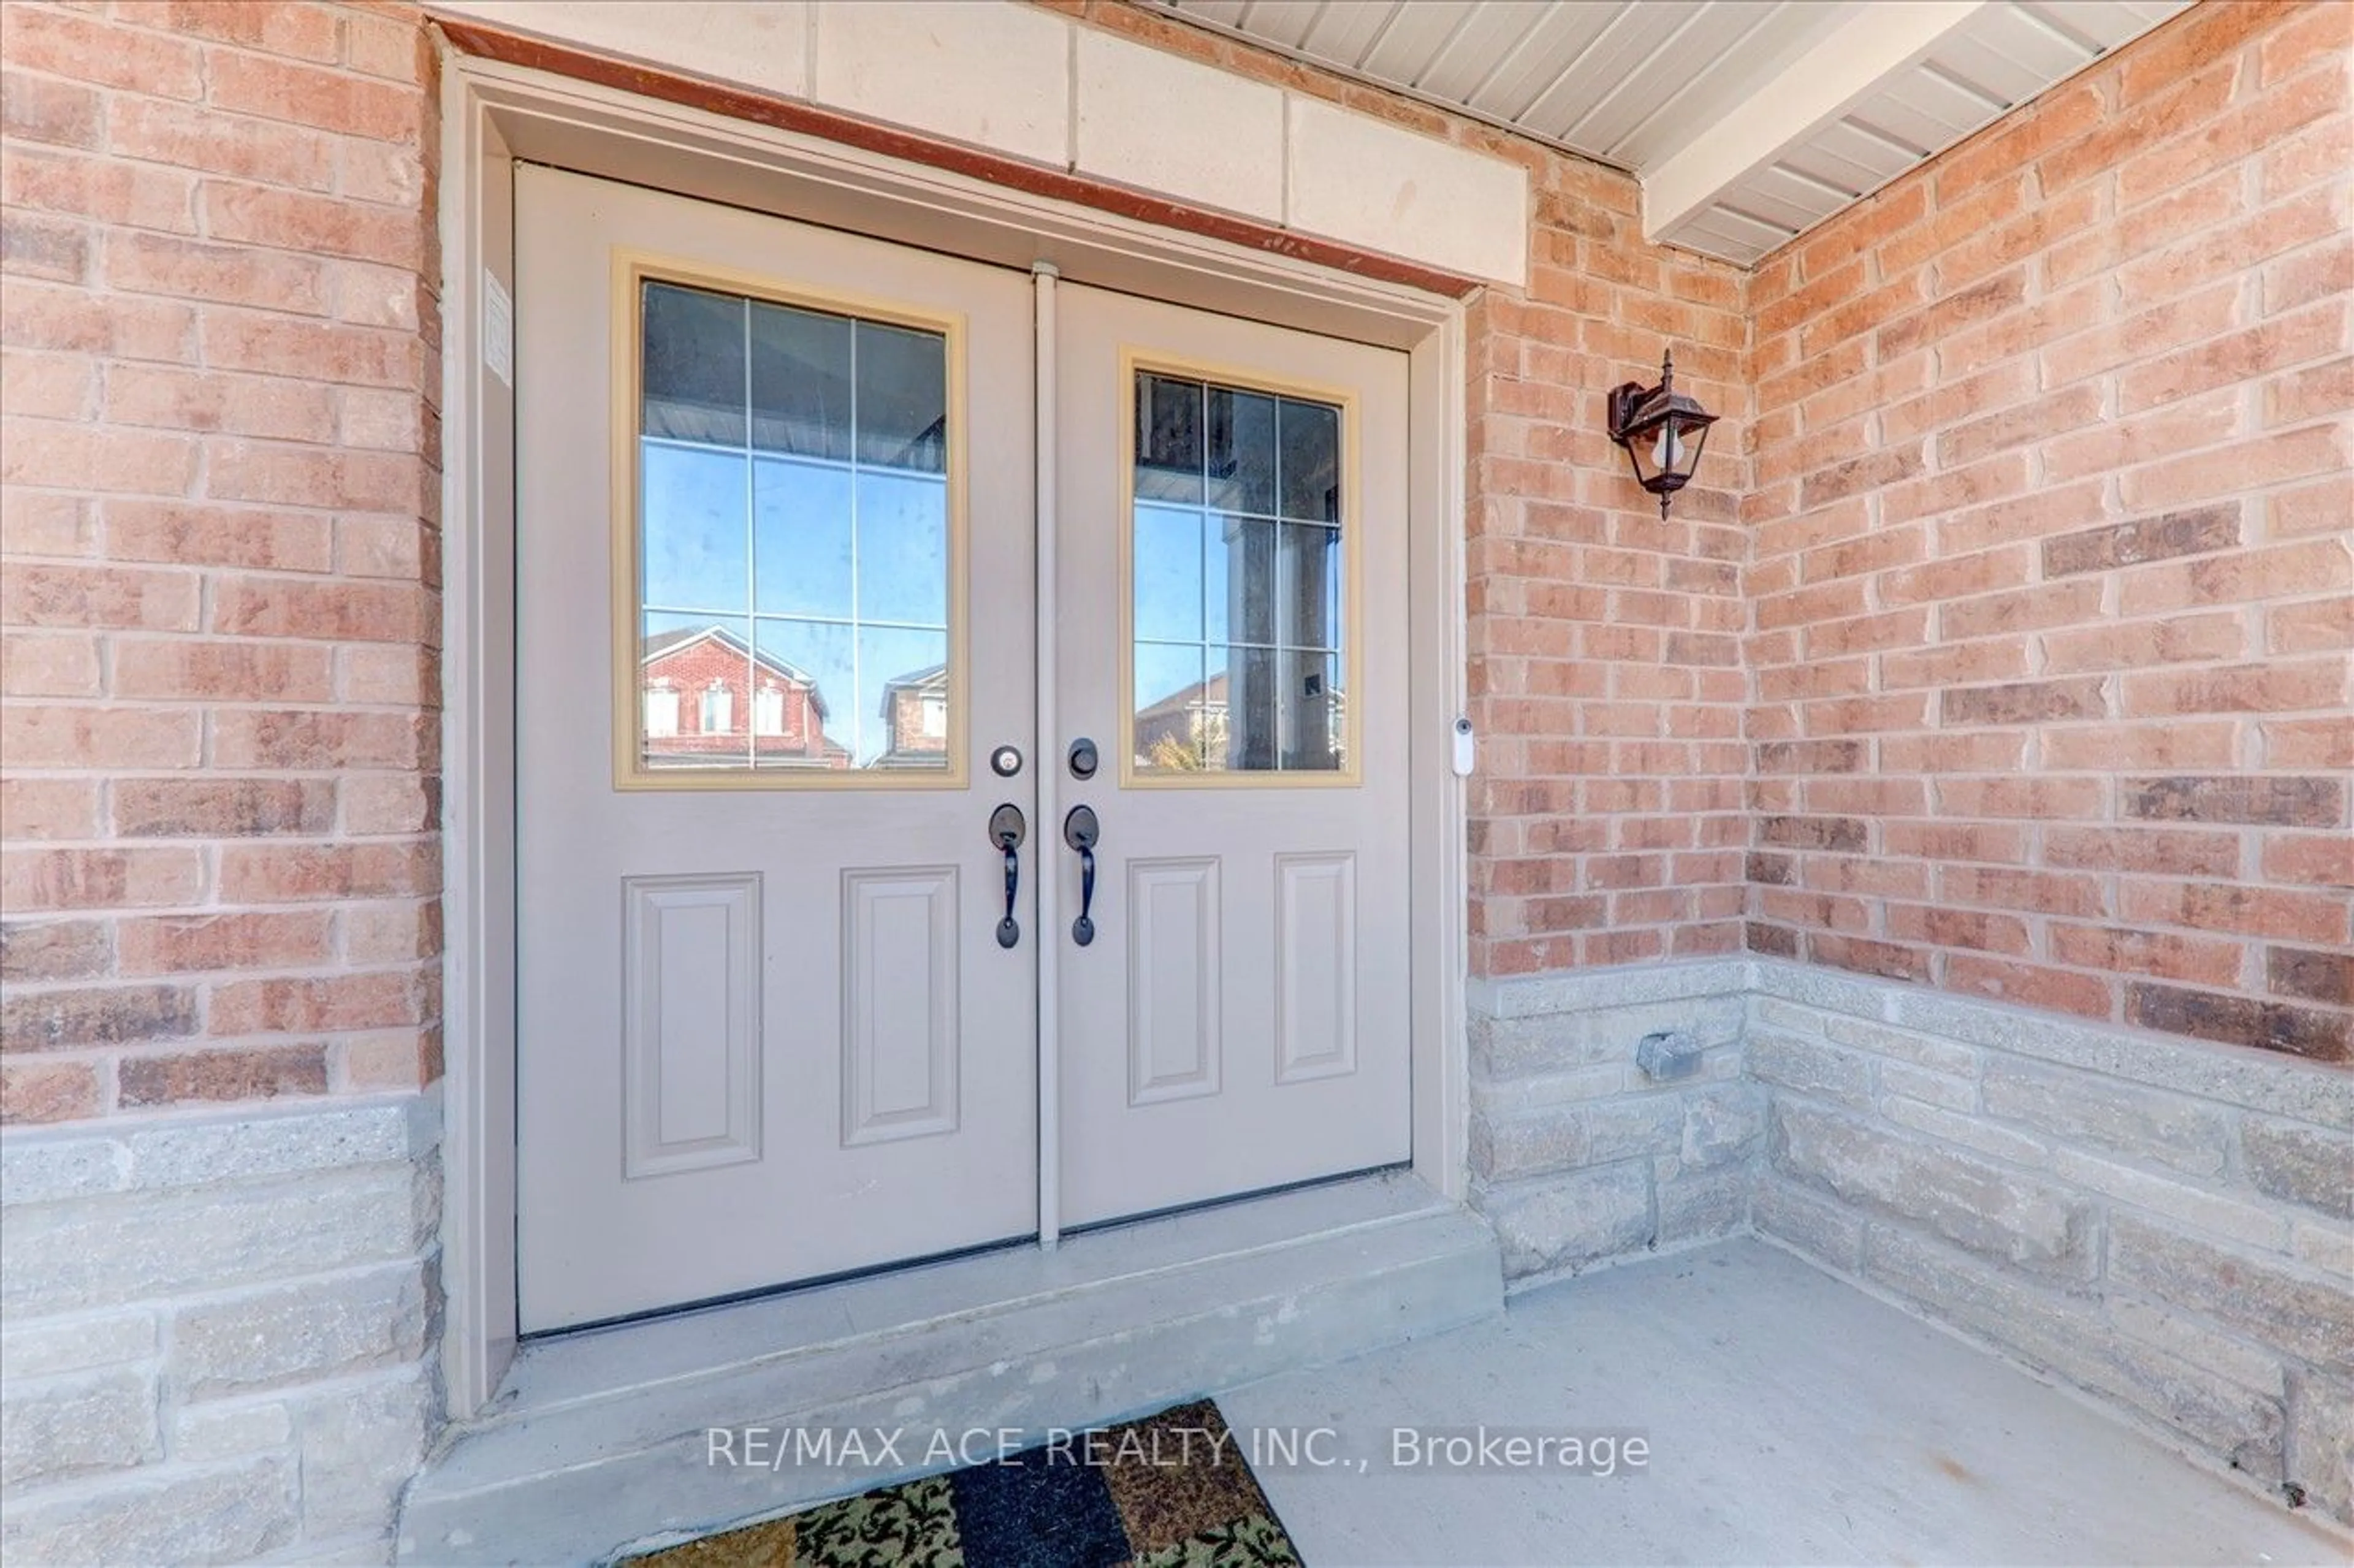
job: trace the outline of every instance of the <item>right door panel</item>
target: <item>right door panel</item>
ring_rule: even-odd
[[[1062,1220],[1075,1226],[1403,1161],[1410,1158],[1408,754],[1406,728],[1407,368],[1404,355],[1068,284],[1059,290],[1059,736],[1050,757],[1081,736],[1097,741],[1103,761],[1094,779],[1063,780],[1063,803],[1096,813],[1094,938],[1083,947],[1066,927],[1061,964]],[[1055,828],[1050,840],[1069,911],[1082,901],[1080,860]]]

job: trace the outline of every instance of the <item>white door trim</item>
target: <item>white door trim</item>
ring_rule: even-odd
[[[1465,704],[1463,306],[1456,300],[977,181],[965,176],[525,68],[448,53],[443,59],[441,197],[444,343],[443,828],[445,885],[444,1373],[451,1417],[475,1414],[493,1396],[515,1348],[515,1079],[513,672],[514,397],[494,336],[513,286],[512,163],[523,158],[1025,268],[1044,260],[1076,281],[1406,350],[1413,423],[1412,524],[1414,1106],[1415,1170],[1430,1186],[1458,1199],[1467,1187],[1467,1064],[1462,1033],[1468,910],[1464,784],[1452,774],[1450,723]]]

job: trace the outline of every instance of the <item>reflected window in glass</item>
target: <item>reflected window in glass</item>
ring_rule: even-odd
[[[1135,376],[1131,535],[1132,764],[1138,774],[1334,772],[1347,768],[1349,733],[1345,693],[1342,411],[1334,405],[1143,370]]]
[[[640,285],[637,756],[641,773],[682,769],[765,774],[949,768],[951,716],[961,704],[949,668],[951,543],[949,491],[948,343],[943,333],[649,279]]]

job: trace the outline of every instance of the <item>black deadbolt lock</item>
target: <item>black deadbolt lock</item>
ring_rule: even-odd
[[[1091,739],[1082,737],[1073,742],[1068,751],[1068,766],[1073,777],[1082,779],[1091,779],[1097,771],[1098,756],[1096,745]]]

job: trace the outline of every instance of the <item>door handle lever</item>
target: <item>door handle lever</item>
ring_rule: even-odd
[[[1097,931],[1090,914],[1096,882],[1096,863],[1093,851],[1101,835],[1096,813],[1087,804],[1074,807],[1066,817],[1064,831],[1065,842],[1080,855],[1082,880],[1082,906],[1071,927],[1075,944],[1084,947],[1091,944]]]
[[[1019,849],[1026,835],[1026,821],[1020,809],[1010,802],[999,805],[990,817],[989,839],[1003,854],[1005,911],[995,931],[1000,947],[1012,949],[1020,940],[1020,928],[1015,916],[1019,883]]]

